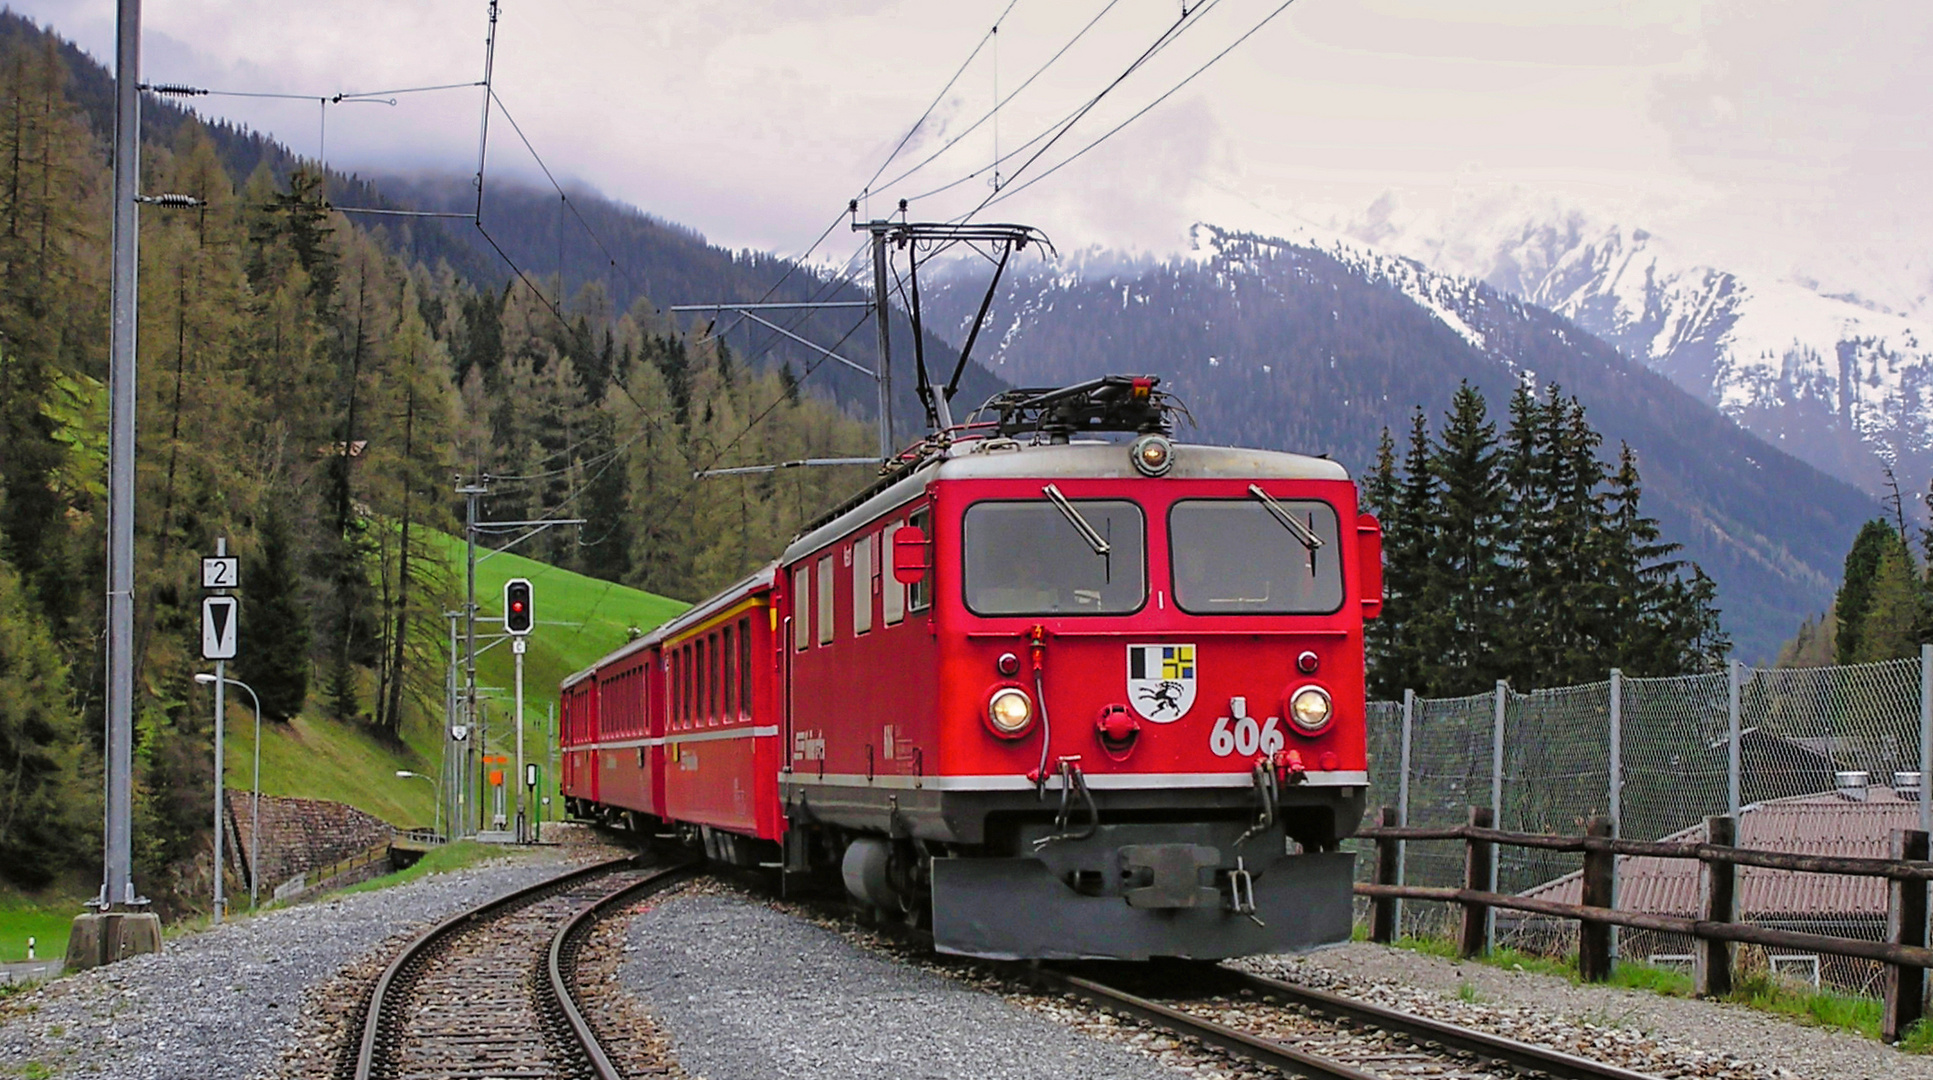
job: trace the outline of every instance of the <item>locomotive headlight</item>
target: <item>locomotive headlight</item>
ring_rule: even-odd
[[[1172,464],[1174,448],[1170,440],[1160,434],[1148,434],[1137,439],[1131,446],[1131,460],[1138,472],[1150,477],[1159,477],[1168,472]]]
[[[1326,728],[1332,719],[1332,702],[1329,694],[1319,687],[1311,685],[1296,690],[1291,697],[1289,710],[1292,723],[1303,734],[1314,735]]]
[[[995,691],[989,700],[987,714],[989,724],[995,733],[1004,738],[1015,738],[1022,734],[1031,722],[1033,710],[1032,702],[1024,691],[1016,687],[1004,687]]]

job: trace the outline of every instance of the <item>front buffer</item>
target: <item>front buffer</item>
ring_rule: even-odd
[[[1282,854],[1280,833],[1237,846],[1235,833],[1212,823],[1193,826],[1102,825],[1084,839],[1053,840],[1032,856],[937,858],[930,864],[935,948],[942,952],[993,959],[1089,959],[1144,960],[1161,957],[1214,960],[1246,955],[1299,951],[1348,940],[1352,927],[1353,854],[1345,852]]]

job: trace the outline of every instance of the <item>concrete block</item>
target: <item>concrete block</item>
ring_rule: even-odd
[[[68,971],[80,971],[114,962],[134,955],[160,952],[162,947],[161,923],[158,916],[148,912],[89,912],[76,916],[72,925],[64,967]]]

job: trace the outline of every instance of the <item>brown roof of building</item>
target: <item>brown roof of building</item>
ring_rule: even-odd
[[[1892,789],[1874,784],[1861,802],[1833,792],[1782,799],[1743,808],[1738,825],[1737,847],[1803,854],[1888,858],[1892,831],[1919,827],[1919,803],[1900,799]],[[1884,916],[1887,906],[1886,879],[1742,867],[1738,868],[1738,914],[1749,919]],[[1620,909],[1693,917],[1699,910],[1699,862],[1693,860],[1621,855],[1617,861]],[[1581,874],[1573,873],[1525,891],[1524,896],[1575,904],[1581,902]],[[1662,838],[1667,842],[1695,842],[1703,839],[1702,824]]]

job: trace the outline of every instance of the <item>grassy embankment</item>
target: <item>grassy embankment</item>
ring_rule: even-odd
[[[321,717],[319,687],[312,686],[310,707],[290,722],[264,724],[262,747],[262,790],[265,794],[323,799],[348,803],[400,826],[429,826],[435,818],[435,788],[427,781],[395,776],[397,770],[439,774],[441,716],[413,716],[403,729],[401,747],[375,737],[357,725],[340,723]],[[555,702],[558,682],[626,641],[629,628],[651,629],[684,609],[683,603],[506,553],[492,556],[478,565],[477,597],[482,614],[498,615],[504,581],[517,576],[532,580],[537,620],[526,657],[525,692],[526,750],[532,760],[547,763],[546,705]],[[25,959],[27,937],[36,937],[39,957],[63,956],[69,927],[84,895],[16,896],[0,890],[0,962]],[[247,792],[253,780],[253,716],[246,694],[229,693],[224,772],[232,791]],[[478,678],[490,716],[501,718],[510,713],[513,658],[507,646],[480,654]],[[411,876],[482,857],[462,844],[462,850],[436,854],[406,873]],[[461,580],[464,545],[455,537],[443,537],[444,547]],[[492,752],[512,752],[514,731],[499,722],[502,736],[492,736]]]

